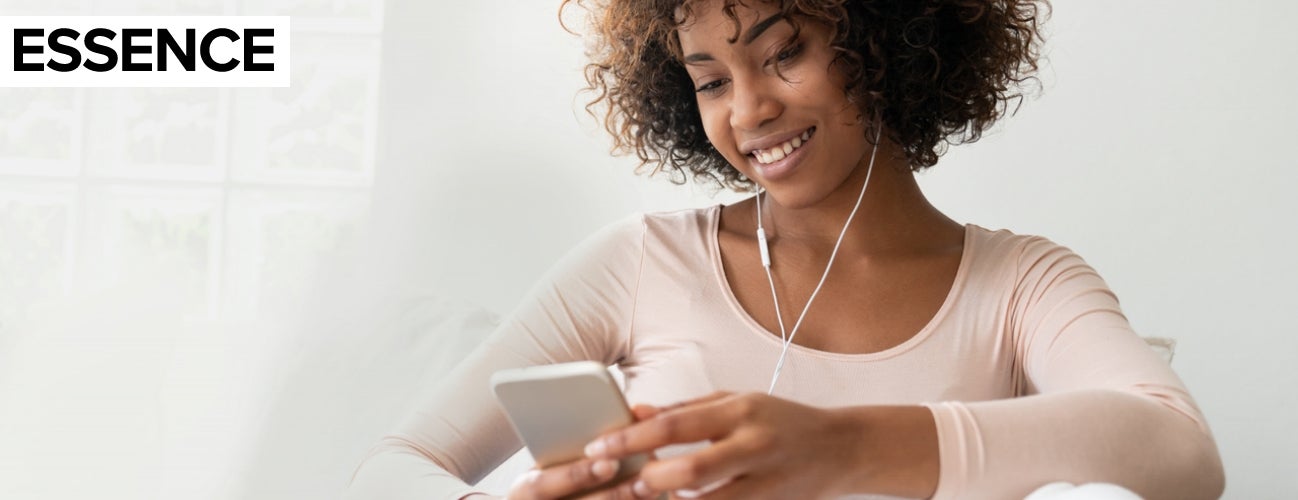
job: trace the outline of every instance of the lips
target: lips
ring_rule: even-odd
[[[791,175],[809,151],[805,146],[814,140],[814,127],[799,135],[767,148],[755,150],[748,154],[750,164],[755,168],[763,179],[773,181],[785,178]]]

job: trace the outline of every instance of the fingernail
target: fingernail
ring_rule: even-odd
[[[519,476],[516,480],[514,484],[517,485],[533,483],[538,479],[542,471],[533,469]]]
[[[639,498],[648,498],[652,495],[652,491],[643,480],[637,480],[633,485],[632,489],[634,494]]]
[[[606,459],[596,460],[592,465],[592,473],[599,478],[607,478],[613,476],[619,465],[617,461]]]
[[[602,439],[601,440],[597,440],[590,443],[585,447],[584,451],[587,456],[593,458],[603,456],[606,450],[606,446]]]

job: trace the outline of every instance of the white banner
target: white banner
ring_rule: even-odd
[[[0,87],[288,87],[290,83],[290,18],[285,16],[0,16]]]

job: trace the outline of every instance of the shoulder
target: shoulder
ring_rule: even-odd
[[[977,252],[977,265],[981,265],[983,279],[1004,286],[1013,308],[1020,309],[1088,297],[1087,302],[1101,301],[1106,309],[1117,309],[1117,298],[1096,270],[1073,250],[1044,236],[1016,233],[1006,230],[991,230],[972,225],[970,236]]]
[[[979,259],[993,262],[1004,271],[1020,274],[1036,268],[1066,261],[1083,262],[1081,257],[1068,247],[1054,241],[1044,236],[1028,234],[1019,234],[1006,229],[994,230],[971,224],[969,230],[970,244],[974,245]]]
[[[570,261],[625,261],[652,251],[696,246],[703,243],[719,211],[716,206],[709,207],[664,211],[652,211],[632,213],[604,226],[587,237],[573,249],[564,260]]]
[[[655,247],[662,246],[675,248],[697,244],[705,241],[709,231],[715,227],[715,220],[719,213],[718,205],[709,207],[662,211],[637,212],[626,216],[604,227],[586,239],[583,245],[619,246],[624,248],[630,245]]]
[[[706,207],[681,209],[665,211],[653,211],[640,214],[647,230],[656,236],[677,236],[685,234],[693,235],[704,232],[715,226],[716,219],[720,213],[720,205],[714,205]]]

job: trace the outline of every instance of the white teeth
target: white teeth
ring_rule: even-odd
[[[803,145],[810,137],[811,131],[809,130],[804,132],[801,136],[796,136],[784,143],[765,150],[756,150],[751,153],[760,163],[769,163],[781,160]]]

